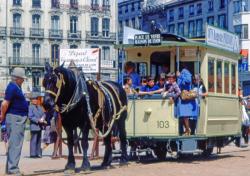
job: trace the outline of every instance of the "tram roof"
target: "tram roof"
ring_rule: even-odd
[[[128,50],[136,48],[154,48],[171,47],[199,47],[207,49],[211,49],[221,53],[224,54],[229,54],[233,56],[234,57],[238,57],[239,60],[240,54],[238,53],[234,53],[236,52],[229,51],[225,49],[215,47],[210,45],[206,43],[201,42],[197,42],[190,39],[186,39],[185,41],[165,41],[163,40],[160,45],[144,45],[146,46],[140,45],[141,46],[130,44],[124,44],[116,45],[117,50],[118,48]]]

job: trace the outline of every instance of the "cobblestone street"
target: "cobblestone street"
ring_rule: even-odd
[[[182,175],[197,176],[203,175],[201,176],[223,176],[250,175],[250,147],[242,148],[238,148],[232,145],[222,149],[222,153],[218,155],[214,154],[208,159],[198,156],[191,157],[183,159],[169,159],[163,162],[161,162],[154,160],[144,163],[130,162],[128,166],[119,167],[116,163],[113,164],[111,169],[99,170],[98,167],[102,160],[92,160],[91,162],[93,169],[90,171],[81,175],[106,176],[146,176],[144,175],[151,176],[178,176]],[[25,141],[20,163],[20,167],[23,172],[27,175],[64,175],[63,170],[66,163],[66,159],[65,158],[67,153],[66,146],[63,146],[63,154],[65,157],[60,159],[53,160],[49,157],[52,152],[52,146],[49,146],[43,154],[43,158],[39,159],[32,159],[28,158],[29,154],[29,143]],[[3,143],[1,143],[0,148],[0,175],[4,175],[4,170],[6,157],[4,156],[3,149]],[[77,167],[80,167],[81,164],[80,155],[77,155]],[[100,145],[100,152],[103,156],[103,147],[104,146]],[[80,175],[79,173],[74,175]]]

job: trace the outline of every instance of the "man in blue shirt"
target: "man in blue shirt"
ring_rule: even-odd
[[[140,91],[143,92],[147,92],[158,93],[155,91],[159,90],[159,86],[157,85],[155,85],[154,80],[153,78],[148,78],[147,83],[147,85],[146,85],[142,87],[141,87]]]
[[[0,122],[6,119],[6,126],[9,144],[8,146],[6,166],[6,174],[22,175],[19,169],[18,164],[20,159],[23,143],[25,127],[25,123],[27,119],[28,111],[28,103],[25,98],[21,88],[25,78],[25,70],[22,68],[14,68],[13,72],[11,76],[12,81],[8,85],[5,91],[5,97],[3,103],[2,101],[1,109]]]

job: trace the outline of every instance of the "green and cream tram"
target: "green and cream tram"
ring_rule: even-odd
[[[161,65],[167,64],[171,72],[178,70],[181,62],[185,62],[188,66],[192,74],[200,74],[208,91],[208,95],[205,99],[200,99],[200,116],[198,119],[196,134],[189,136],[180,136],[178,119],[174,115],[174,104],[169,104],[168,99],[164,99],[159,95],[148,96],[142,97],[134,95],[129,96],[128,113],[126,127],[129,144],[133,149],[152,149],[158,158],[162,159],[166,157],[166,153],[174,151],[180,153],[200,151],[206,154],[211,154],[214,147],[220,148],[236,140],[241,135],[241,111],[238,96],[238,63],[239,55],[229,51],[211,46],[205,43],[191,41],[172,35],[165,35],[159,45],[148,45],[144,46],[126,45],[120,45],[117,47],[125,52],[125,61],[131,61],[137,64],[137,71],[142,75],[149,75],[153,76],[157,74]]]

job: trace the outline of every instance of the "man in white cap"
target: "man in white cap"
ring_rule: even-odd
[[[3,103],[2,101],[1,109],[0,122],[6,118],[6,126],[8,137],[9,143],[7,153],[6,170],[6,174],[15,175],[22,175],[19,169],[18,165],[20,158],[23,144],[25,127],[25,123],[27,119],[28,111],[28,103],[26,100],[21,88],[23,82],[25,78],[25,69],[16,67],[13,71],[11,77],[12,81],[8,85],[5,91],[5,97]]]

